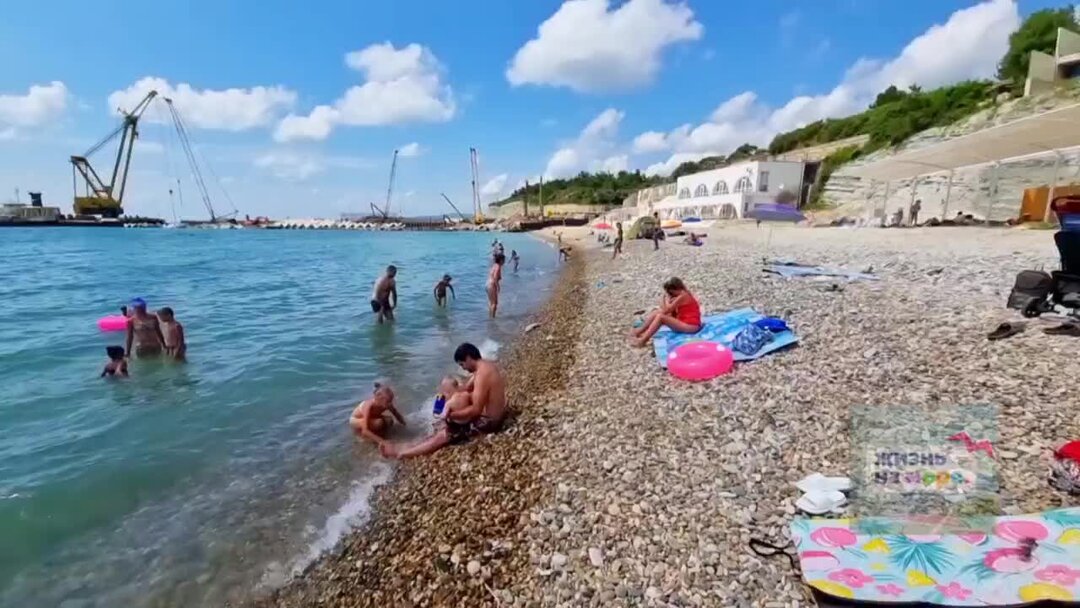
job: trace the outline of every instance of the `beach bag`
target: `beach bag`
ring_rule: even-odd
[[[1026,270],[1017,274],[1014,284],[1007,301],[1007,307],[1012,309],[1023,310],[1033,301],[1043,301],[1054,291],[1054,281],[1050,274],[1043,271]]]

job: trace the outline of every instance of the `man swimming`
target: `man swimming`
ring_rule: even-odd
[[[436,283],[433,290],[433,294],[437,305],[441,307],[445,307],[447,300],[447,290],[449,290],[455,301],[456,299],[456,294],[452,285],[451,286],[452,277],[448,274],[444,274],[440,281]]]
[[[394,392],[384,384],[376,383],[372,398],[361,402],[353,411],[349,420],[349,424],[356,436],[365,438],[380,446],[386,443],[385,435],[396,419],[401,426],[405,426],[406,422],[394,405]]]
[[[447,402],[446,425],[424,440],[404,448],[399,448],[388,442],[380,443],[380,451],[384,457],[405,459],[430,454],[448,445],[462,443],[477,435],[494,433],[500,431],[505,420],[507,409],[505,380],[495,364],[482,358],[478,348],[470,343],[461,343],[454,353],[454,360],[463,369],[473,374],[472,379],[466,384],[464,393],[459,392]],[[469,399],[463,398],[463,394],[469,395]]]
[[[386,320],[394,320],[393,309],[397,307],[398,298],[396,288],[396,278],[397,268],[393,265],[389,265],[386,269],[385,274],[375,282],[371,298],[371,305],[373,312],[377,314],[377,322],[381,324]],[[391,295],[394,299],[391,305]]]

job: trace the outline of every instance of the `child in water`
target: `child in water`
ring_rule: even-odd
[[[170,357],[178,361],[184,361],[186,356],[186,344],[183,326],[179,322],[175,320],[174,311],[169,307],[163,307],[157,313],[164,338],[165,354]]]
[[[513,272],[517,273],[520,261],[520,258],[516,250],[512,250],[511,254],[510,259],[513,265]]]
[[[128,368],[124,348],[120,346],[107,346],[106,351],[109,359],[99,377],[114,377],[119,376],[124,377],[128,377]]]
[[[456,294],[451,283],[452,277],[448,274],[444,274],[441,280],[435,284],[433,293],[437,305],[441,307],[445,307],[447,300],[447,288],[456,301]]]

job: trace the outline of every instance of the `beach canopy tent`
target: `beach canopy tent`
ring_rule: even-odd
[[[1080,104],[1070,106],[1023,118],[917,149],[903,151],[884,159],[845,169],[842,174],[880,181],[905,180],[923,175],[1050,152],[1080,145]]]
[[[625,233],[626,239],[634,239],[638,238],[644,233],[649,233],[657,227],[657,222],[655,218],[651,216],[642,216],[632,223]]]

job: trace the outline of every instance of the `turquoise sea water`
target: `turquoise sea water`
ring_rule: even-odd
[[[524,258],[518,274],[506,268],[501,317],[488,321],[484,286],[492,235],[472,233],[395,233],[42,228],[0,230],[0,535],[0,606],[215,606],[276,584],[333,544],[366,513],[367,497],[393,470],[370,447],[353,440],[345,420],[376,378],[390,378],[409,417],[413,437],[429,430],[429,400],[440,374],[453,369],[452,350],[461,341],[469,339],[490,352],[517,332],[550,291],[557,264],[555,250],[527,236],[497,235]],[[135,360],[128,380],[99,380],[106,345],[123,343],[123,335],[99,333],[95,322],[135,295],[147,298],[152,309],[169,304],[186,328],[190,362],[184,365]],[[368,303],[373,282],[388,262],[399,266],[399,321],[377,327]],[[458,297],[445,311],[434,308],[430,290],[444,271],[453,275]]]

